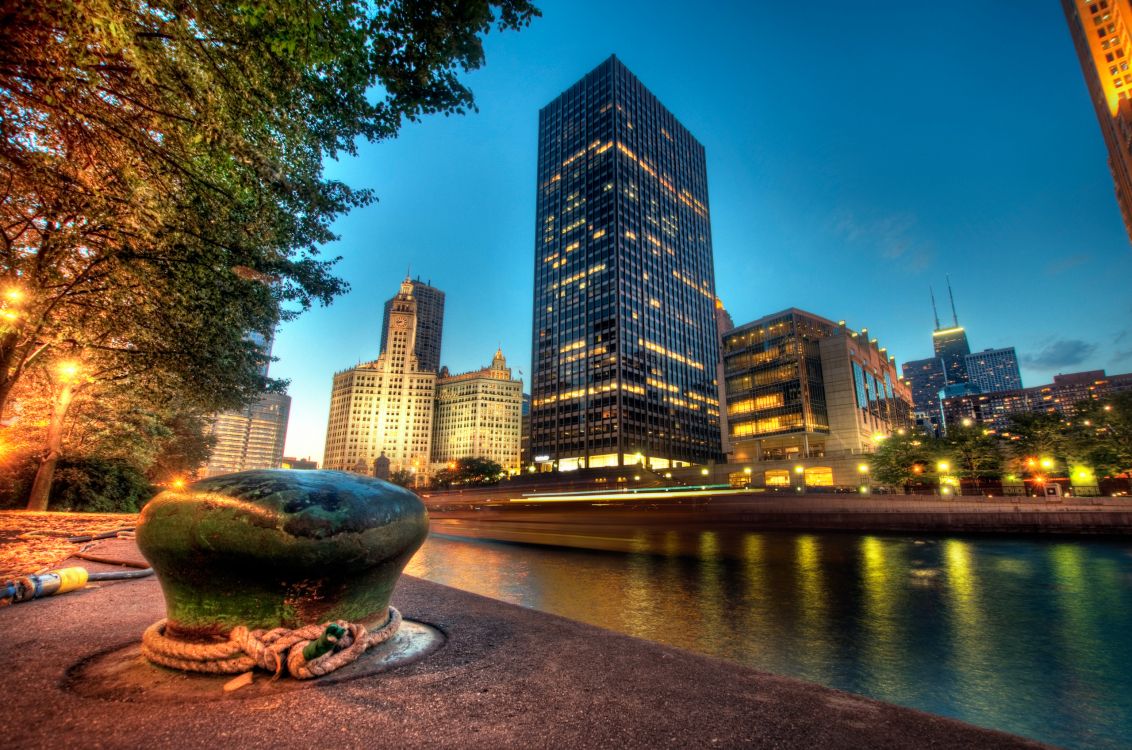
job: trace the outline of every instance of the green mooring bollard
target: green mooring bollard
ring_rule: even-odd
[[[155,570],[166,600],[167,632],[178,637],[223,635],[239,624],[254,628],[294,627],[336,620],[371,622],[386,616],[391,593],[404,567],[428,534],[426,507],[413,492],[380,480],[341,472],[262,470],[220,476],[198,481],[181,490],[166,490],[145,506],[135,533],[139,548]]]

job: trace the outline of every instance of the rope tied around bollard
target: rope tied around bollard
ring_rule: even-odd
[[[318,625],[313,624],[294,629],[282,628],[250,630],[242,625],[233,628],[226,641],[211,643],[197,643],[178,640],[166,635],[166,620],[162,619],[147,628],[142,639],[142,655],[152,663],[179,670],[215,674],[239,674],[258,668],[273,673],[276,679],[286,670],[292,677],[302,680],[320,677],[354,662],[367,650],[391,639],[399,629],[402,619],[400,612],[389,606],[389,619],[378,629],[369,633],[363,625],[339,620]]]

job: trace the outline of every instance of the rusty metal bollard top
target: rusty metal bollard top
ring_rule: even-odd
[[[377,479],[334,471],[261,470],[218,476],[194,483],[181,490],[166,490],[145,506],[136,533],[139,547],[156,572],[165,596],[169,633],[183,637],[223,635],[239,624],[254,628],[294,627],[333,620],[368,621],[385,618],[393,588],[403,569],[428,533],[427,513],[421,500],[409,490]]]

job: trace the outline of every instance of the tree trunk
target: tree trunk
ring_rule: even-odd
[[[67,382],[63,386],[55,403],[48,432],[47,443],[47,452],[42,459],[37,471],[29,497],[27,510],[36,511],[43,511],[47,509],[52,484],[56,466],[61,455],[64,420],[74,395],[73,383]]]

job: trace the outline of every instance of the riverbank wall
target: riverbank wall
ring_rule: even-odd
[[[630,529],[649,528],[728,528],[743,530],[845,531],[871,533],[1078,535],[1132,536],[1132,498],[1069,499],[1053,502],[1040,499],[958,498],[949,500],[896,495],[864,497],[857,495],[772,495],[723,493],[696,497],[629,499],[572,500],[557,502],[532,501],[528,498],[480,500],[466,503],[431,504],[430,511],[434,532],[513,541],[535,541],[540,529],[563,525]],[[471,527],[475,532],[461,533]]]

